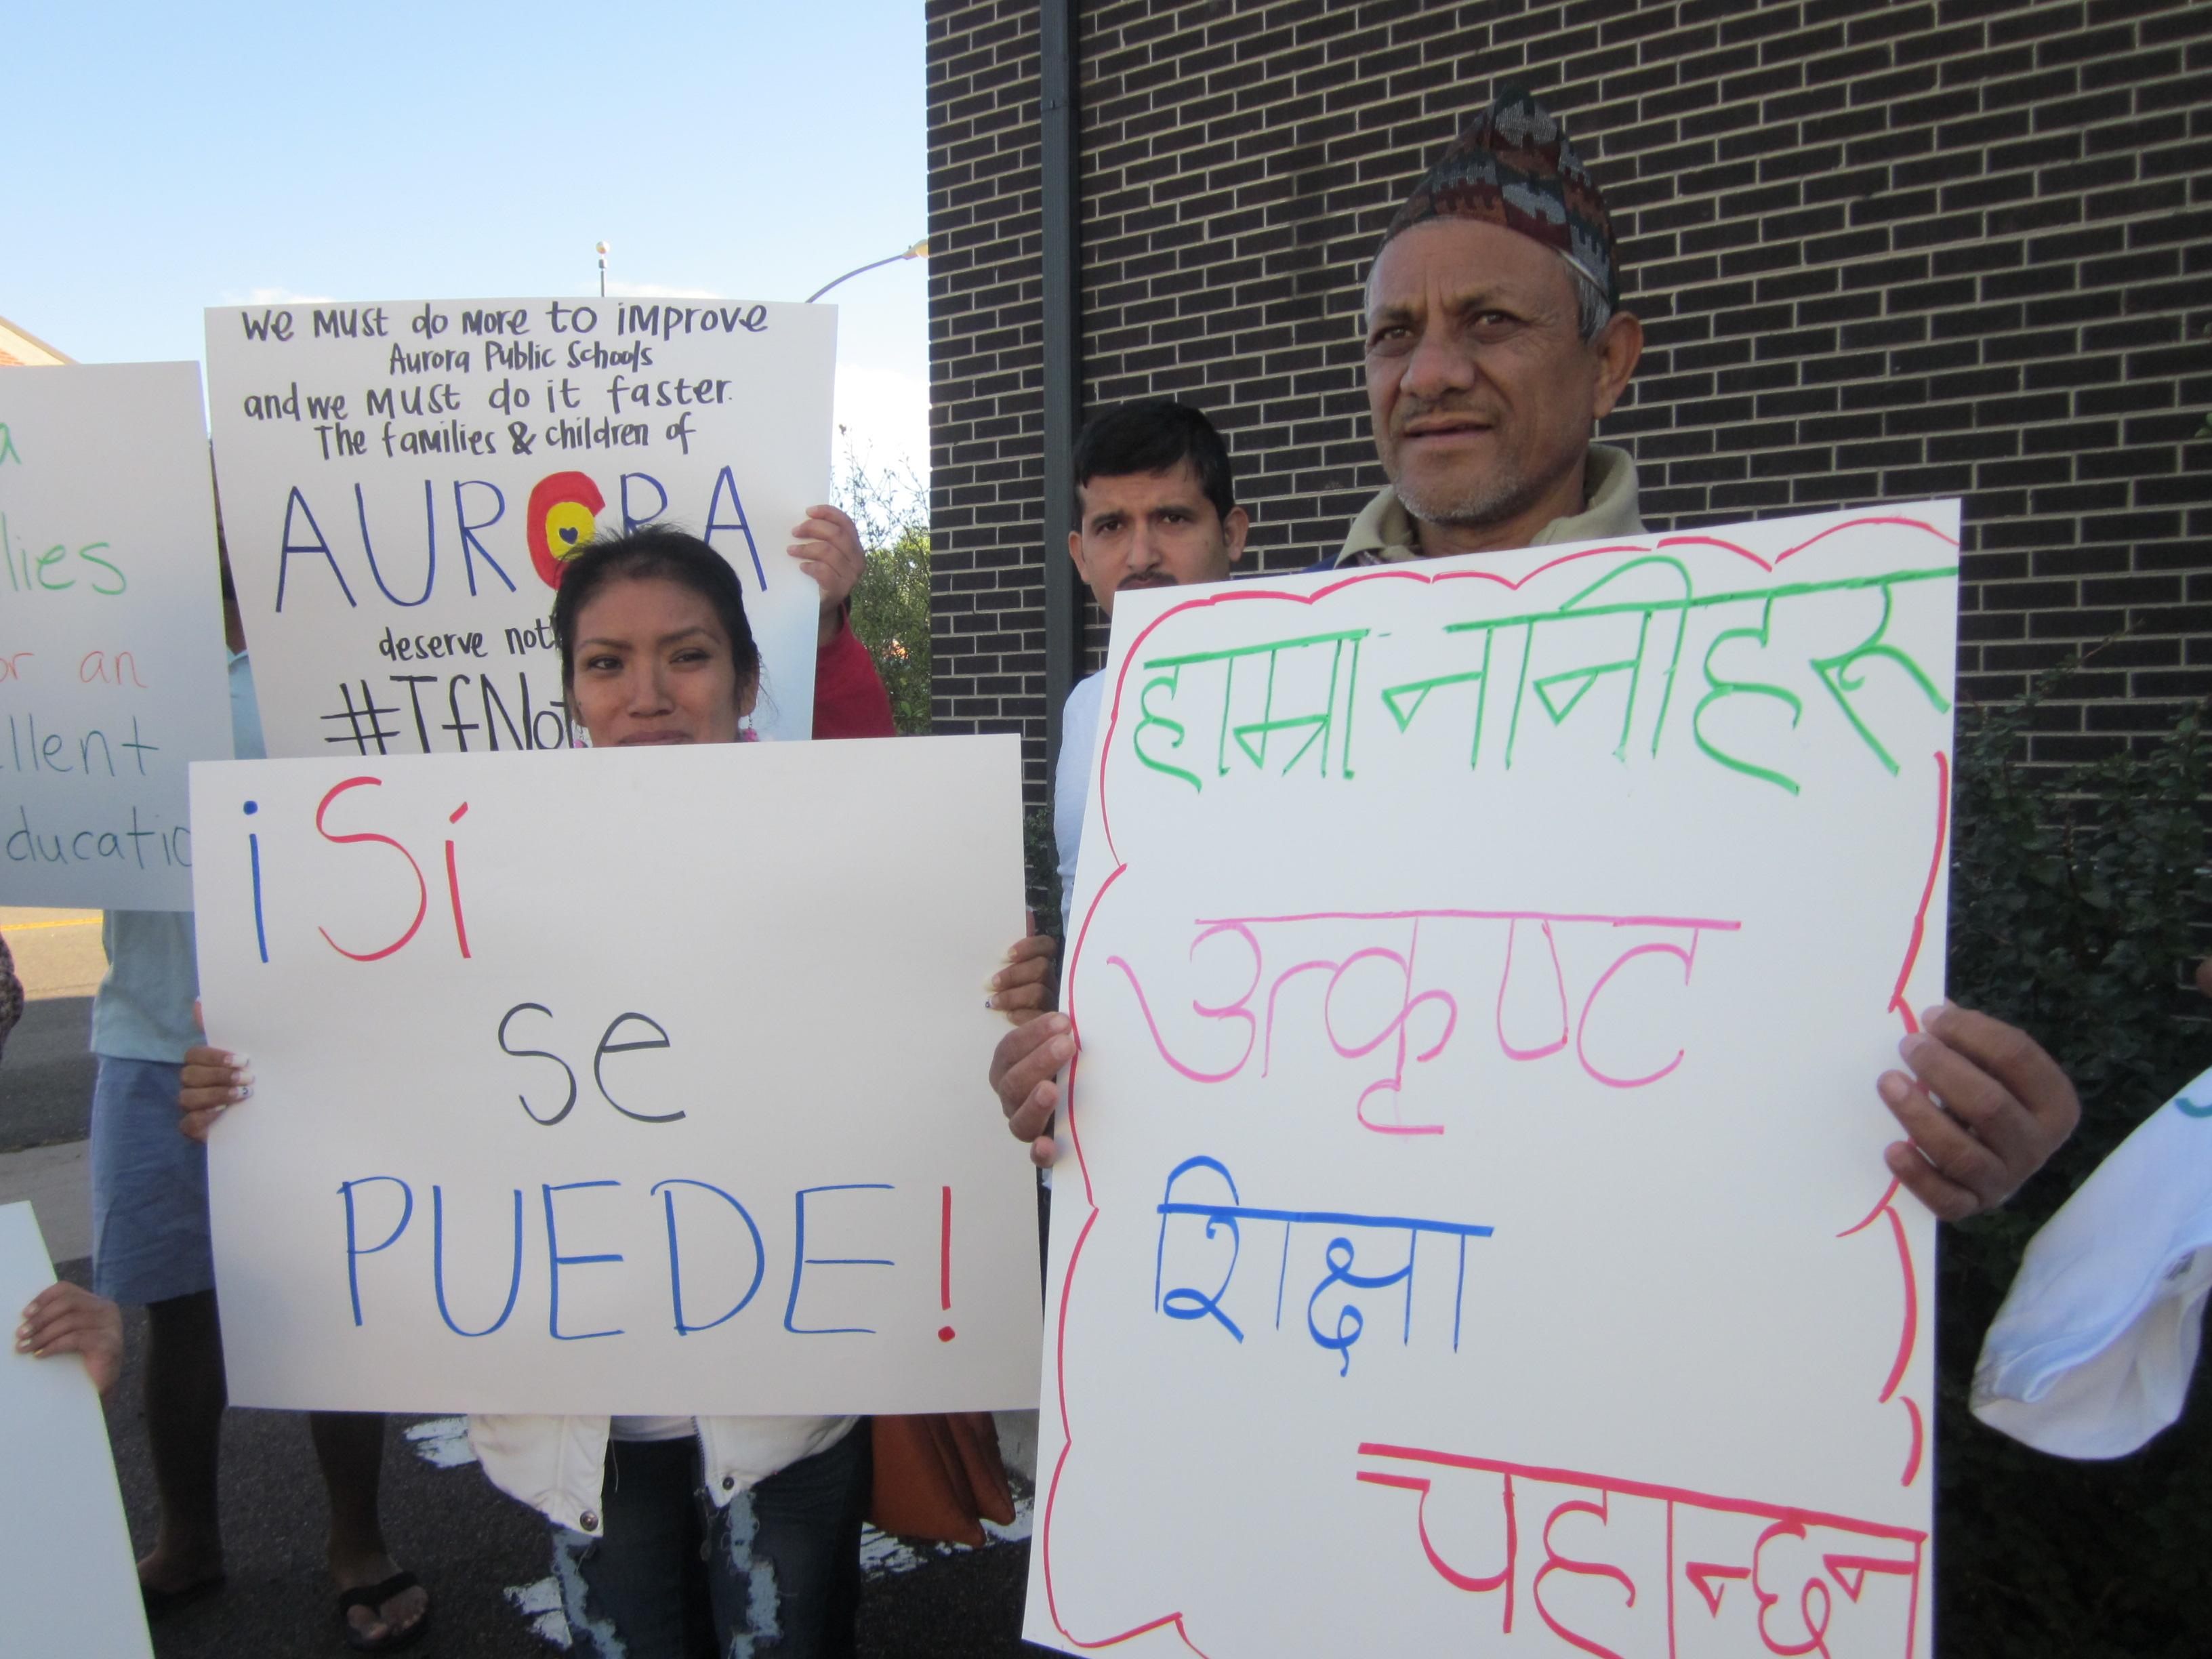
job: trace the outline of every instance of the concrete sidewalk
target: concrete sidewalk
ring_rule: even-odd
[[[88,1258],[92,1252],[88,1143],[84,1139],[0,1155],[0,1205],[27,1200],[31,1202],[52,1260],[58,1264]]]

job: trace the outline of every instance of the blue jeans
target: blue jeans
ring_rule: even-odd
[[[870,1433],[865,1419],[839,1443],[780,1472],[718,1507],[702,1487],[697,1439],[610,1443],[602,1498],[603,1534],[596,1539],[562,1527],[554,1529],[554,1559],[575,1654],[592,1659],[848,1659],[854,1651],[854,1623],[860,1589],[859,1539],[871,1484]]]

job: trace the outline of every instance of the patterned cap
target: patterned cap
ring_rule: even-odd
[[[1480,219],[1531,237],[1556,251],[1617,306],[1620,295],[1612,228],[1602,198],[1559,120],[1524,88],[1509,86],[1489,106],[1471,118],[1419,183],[1389,224],[1382,246],[1410,226],[1437,216]]]

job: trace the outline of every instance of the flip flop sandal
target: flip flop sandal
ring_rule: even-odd
[[[377,1653],[392,1651],[408,1645],[423,1635],[430,1616],[428,1606],[414,1624],[400,1629],[389,1628],[382,1638],[367,1636],[348,1616],[354,1608],[363,1607],[378,1614],[383,1604],[409,1589],[420,1587],[420,1581],[413,1572],[403,1570],[378,1583],[341,1591],[337,1597],[337,1613],[347,1644],[356,1651]]]
[[[218,1572],[214,1575],[175,1589],[161,1589],[142,1583],[140,1587],[144,1611],[149,1621],[163,1618],[210,1595],[226,1585],[227,1575]]]

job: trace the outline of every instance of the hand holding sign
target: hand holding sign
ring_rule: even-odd
[[[1899,1049],[1914,1074],[1887,1071],[1877,1081],[1881,1098],[1912,1139],[1885,1148],[1884,1159],[1897,1179],[1940,1217],[1954,1222],[2000,1205],[2042,1166],[2072,1133],[2080,1118],[2079,1099],[2069,1079],[2039,1045],[2016,1027],[1947,1002],[1921,1016],[1921,1030],[1901,1039]]]
[[[815,582],[820,590],[821,619],[818,642],[827,642],[842,622],[842,609],[860,577],[866,556],[853,520],[840,509],[828,503],[810,507],[805,518],[791,531],[795,541],[786,551]]]
[[[24,1310],[15,1334],[15,1352],[41,1359],[69,1352],[81,1356],[94,1387],[103,1397],[109,1394],[120,1376],[125,1352],[120,1309],[112,1302],[70,1281],[58,1280],[39,1292]]]

